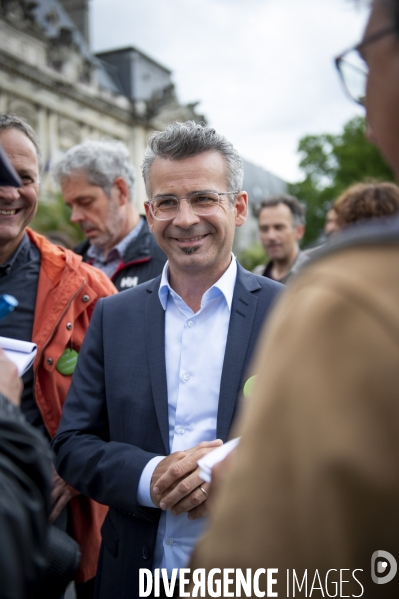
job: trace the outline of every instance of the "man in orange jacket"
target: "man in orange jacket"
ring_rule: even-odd
[[[20,406],[27,420],[43,432],[48,438],[52,438],[56,432],[78,354],[93,311],[98,299],[116,292],[115,287],[102,272],[82,262],[82,258],[70,251],[51,244],[42,236],[27,228],[36,213],[38,201],[40,152],[35,133],[24,121],[13,115],[0,115],[0,142],[23,183],[21,188],[0,187],[0,293],[8,293],[15,296],[19,303],[17,308],[0,323],[0,335],[37,343],[37,354],[33,367],[23,375],[24,389]],[[68,530],[81,546],[82,558],[77,578],[78,583],[85,583],[95,577],[100,541],[100,529],[107,509],[79,494],[66,484],[54,471],[54,483],[52,495],[53,506],[50,520],[60,527]],[[77,585],[77,597],[89,597],[92,585]]]

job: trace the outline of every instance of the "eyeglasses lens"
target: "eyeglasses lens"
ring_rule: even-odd
[[[344,55],[340,62],[340,70],[347,90],[350,96],[359,104],[364,105],[365,100],[368,71],[367,66],[363,59],[361,58],[356,50],[353,50]]]
[[[201,216],[212,214],[218,209],[219,203],[219,197],[217,193],[208,192],[204,193],[192,194],[187,200],[190,204],[191,208],[196,215]],[[151,203],[153,215],[156,219],[163,220],[173,219],[176,216],[179,209],[179,203],[182,201],[172,196],[165,196],[163,197],[153,199]]]

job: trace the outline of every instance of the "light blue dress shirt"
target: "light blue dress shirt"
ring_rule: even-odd
[[[165,353],[168,397],[169,431],[170,449],[171,453],[191,448],[203,441],[216,440],[217,417],[221,378],[230,318],[231,307],[237,272],[237,261],[233,255],[230,265],[223,275],[202,297],[200,310],[195,314],[170,286],[168,281],[169,269],[167,261],[163,271],[159,292],[159,298],[165,313]],[[166,568],[170,579],[174,568],[181,568],[186,566],[196,541],[203,531],[206,521],[205,517],[192,521],[188,520],[186,512],[175,517],[168,511],[162,513],[158,528],[153,568]],[[139,482],[137,500],[140,505],[154,507],[150,494],[150,486],[152,475],[157,465],[166,456],[159,456],[151,460],[144,469]]]

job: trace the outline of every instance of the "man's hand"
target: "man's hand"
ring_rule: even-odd
[[[59,476],[55,470],[53,465],[53,487],[51,495],[51,499],[53,507],[49,519],[52,524],[60,514],[62,510],[69,501],[73,497],[79,494],[79,492],[73,489],[62,479]]]
[[[14,363],[9,360],[0,348],[0,393],[16,406],[20,406],[20,403],[23,386],[22,380],[19,377],[17,368]]]
[[[196,462],[206,454],[222,444],[221,439],[210,442],[203,442],[192,448],[182,452],[175,452],[160,462],[154,471],[151,483],[151,498],[154,503],[164,510],[169,509],[174,516],[186,512],[190,512],[189,519],[194,519],[204,516],[207,512],[206,500],[209,487],[199,476],[199,469]]]

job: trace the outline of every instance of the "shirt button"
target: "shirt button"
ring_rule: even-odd
[[[174,539],[170,538],[168,538],[166,542],[168,544],[166,545],[173,546],[174,544]]]
[[[188,381],[190,379],[190,375],[186,373],[183,377],[184,381]]]
[[[48,365],[52,365],[53,364],[53,360],[52,358],[48,358],[47,361]]]
[[[148,560],[150,557],[150,551],[148,547],[144,546],[142,546],[142,556],[144,560]]]
[[[185,428],[181,426],[178,426],[176,430],[177,434],[182,435],[185,433]]]
[[[195,324],[194,323],[191,319],[190,321],[187,322],[189,323],[187,323],[189,327],[191,327]]]
[[[72,328],[72,323],[68,322],[66,325],[67,330],[71,330]]]
[[[82,301],[85,303],[89,301],[89,299],[90,299],[88,295],[87,294],[82,297]]]

